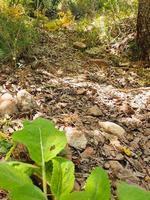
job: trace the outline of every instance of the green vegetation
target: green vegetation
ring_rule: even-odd
[[[50,195],[52,199],[61,200],[72,200],[77,199],[88,200],[109,200],[111,195],[110,189],[110,185],[107,173],[102,169],[98,167],[93,170],[87,180],[83,191],[79,192],[73,191],[75,178],[74,175],[74,165],[71,161],[66,159],[59,156],[59,153],[64,149],[66,144],[66,140],[64,132],[60,131],[55,128],[54,124],[45,119],[39,118],[33,121],[24,121],[24,127],[22,130],[14,132],[12,137],[15,144],[19,142],[26,146],[33,164],[24,163],[17,161],[7,161],[0,163],[0,187],[5,190],[9,192],[9,198],[12,200],[21,200],[19,199],[28,200],[34,199],[37,200],[46,200]],[[119,183],[117,192],[119,200],[141,200],[150,198],[150,193],[136,187],[123,183]],[[32,178],[37,177],[42,183],[42,187],[41,189],[33,183]]]
[[[125,1],[121,0],[93,0],[95,1],[87,0],[53,0],[49,1],[45,0],[40,1],[38,0],[34,0],[26,1],[22,0],[16,1],[0,0],[0,58],[4,60],[10,59],[16,64],[18,58],[25,52],[29,49],[31,45],[38,43],[37,36],[37,28],[43,29],[49,31],[55,31],[68,28],[70,25],[74,27],[75,31],[80,39],[85,41],[88,47],[93,47],[97,45],[104,45],[114,43],[125,37],[128,33],[135,31],[135,20],[137,12],[137,0],[130,1],[126,0]]]
[[[27,51],[27,48],[35,42],[37,38],[37,36],[31,20],[25,13],[25,11],[22,5],[14,5],[10,6],[9,7],[7,3],[3,4],[0,1],[0,31],[1,29],[0,36],[0,58],[5,60],[7,59],[11,59],[16,65],[16,61],[19,56],[25,51]]]
[[[134,109],[137,108],[123,103],[129,103],[111,96],[110,101],[114,98],[117,104],[115,109],[119,114],[115,115],[106,105],[98,114],[94,112],[89,114],[86,108],[95,104],[100,107],[95,99],[97,91],[98,85],[105,84],[107,89],[108,85],[117,87],[123,89],[125,93],[136,86],[136,91],[144,91],[145,88],[137,88],[141,86],[150,86],[150,72],[149,68],[150,52],[150,36],[149,13],[150,3],[148,0],[144,5],[142,0],[0,0],[0,66],[2,70],[2,77],[0,81],[0,118],[8,114],[21,119],[35,117],[34,112],[29,117],[30,109],[25,110],[19,105],[17,95],[20,90],[24,89],[37,96],[38,105],[42,105],[39,110],[42,114],[49,113],[43,116],[50,116],[49,112],[53,112],[51,117],[55,117],[53,114],[57,108],[61,108],[62,117],[61,121],[65,121],[66,126],[71,124],[76,131],[76,121],[81,118],[80,113],[88,114],[92,117],[97,117],[96,124],[100,118],[115,121],[117,116],[128,117],[129,125],[122,124],[128,128],[127,135],[133,127],[134,131],[140,130],[142,134],[145,133],[149,126],[145,124],[142,131],[138,124],[150,123],[147,115],[149,108],[149,102],[148,95],[140,101],[145,102],[144,106],[140,106],[142,110]],[[46,200],[50,199],[59,200],[73,200],[77,199],[86,200],[110,200],[112,196],[119,200],[150,200],[150,192],[144,190],[126,183],[120,182],[117,187],[112,189],[113,195],[111,191],[111,185],[108,174],[104,169],[95,166],[80,191],[75,191],[74,187],[75,183],[75,166],[73,162],[61,156],[67,144],[65,133],[57,129],[54,124],[47,120],[42,118],[31,121],[24,121],[22,130],[16,131],[11,135],[12,131],[21,127],[13,128],[8,134],[8,139],[4,132],[0,132],[0,154],[1,158],[6,160],[0,162],[0,189],[7,191],[9,200]],[[90,83],[90,90],[83,87],[84,83],[80,84],[81,90],[75,87],[70,89],[77,82],[72,82],[72,85],[66,84],[70,81],[68,77],[75,75],[83,75],[83,81]],[[25,148],[28,159],[25,159],[26,163],[22,162],[13,155],[19,144]],[[68,109],[66,114],[66,108],[69,101],[64,99],[67,98],[72,102],[78,102],[69,96],[72,94],[78,96],[86,95],[82,102]],[[57,88],[54,83],[61,82],[63,87],[66,79],[62,77],[68,75],[65,88]],[[92,123],[85,120],[82,124],[93,125]],[[8,123],[4,130],[5,132],[12,125]],[[13,96],[3,98],[3,94],[8,93],[12,94],[7,96]],[[52,109],[54,101],[57,101],[56,108]],[[133,138],[128,137],[127,139],[133,141],[136,134],[133,134]],[[139,155],[146,151],[141,147]],[[136,121],[135,113],[140,113]],[[142,175],[146,182],[149,178]],[[33,102],[29,95],[29,104]],[[133,152],[136,156],[136,148],[133,148]],[[135,121],[132,126],[130,121],[135,119]],[[82,110],[82,103],[88,107],[83,108]],[[19,67],[22,69],[11,69],[14,67]],[[71,116],[67,112],[71,108]],[[104,115],[109,112],[110,117]],[[27,105],[26,98],[23,104]],[[17,117],[22,111],[22,116]],[[31,111],[35,107],[31,105]],[[33,74],[38,67],[37,73]],[[136,62],[138,59],[143,62]],[[10,76],[15,72],[13,77]],[[144,94],[140,93],[139,97]],[[97,86],[93,86],[96,82]],[[52,90],[56,88],[56,92]],[[102,110],[106,107],[106,111]],[[141,184],[141,180],[137,183]]]

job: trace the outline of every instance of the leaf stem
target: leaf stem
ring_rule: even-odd
[[[13,145],[8,152],[5,157],[5,161],[9,160],[10,157],[12,153],[16,147],[17,143],[15,141]]]
[[[45,195],[45,196],[47,200],[47,184],[46,175],[46,171],[44,159],[43,148],[42,137],[41,133],[41,129],[39,127],[40,137],[40,143],[42,158],[42,173],[43,187],[43,191]]]

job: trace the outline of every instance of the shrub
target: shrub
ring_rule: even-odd
[[[34,28],[30,19],[25,15],[25,11],[21,5],[16,5],[18,6],[10,6],[12,7],[7,6],[5,10],[0,10],[0,58],[3,59],[9,59],[14,60],[15,64],[17,59],[23,51],[27,49],[30,45],[34,43],[37,37],[36,36]]]

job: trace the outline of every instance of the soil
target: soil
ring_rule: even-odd
[[[150,189],[150,94],[150,65],[139,62],[131,62],[125,63],[121,60],[121,64],[114,62],[113,56],[105,49],[101,48],[101,53],[94,55],[89,55],[86,50],[78,49],[74,49],[73,42],[80,38],[73,37],[73,33],[60,31],[56,33],[43,33],[39,46],[33,46],[29,56],[22,55],[18,63],[19,67],[14,69],[9,63],[3,64],[0,68],[0,92],[8,91],[15,95],[19,89],[25,89],[34,97],[39,107],[27,113],[23,112],[18,113],[11,118],[11,126],[7,126],[1,125],[1,131],[10,134],[23,119],[33,119],[38,116],[42,116],[55,122],[59,128],[64,129],[67,127],[74,127],[83,132],[87,138],[88,142],[86,149],[76,149],[69,146],[69,158],[75,163],[76,179],[76,189],[82,189],[87,176],[94,167],[99,166],[107,170],[112,183],[113,192],[115,196],[116,181],[121,180],[138,185],[148,190]],[[125,138],[117,138],[117,140],[124,149],[124,150],[117,148],[113,141],[104,134],[99,125],[99,121],[110,121],[119,125],[125,129],[126,133]],[[101,115],[95,116],[88,113],[88,109],[96,105],[100,109]]]

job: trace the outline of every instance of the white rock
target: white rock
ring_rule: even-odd
[[[25,90],[20,90],[17,94],[17,101],[18,107],[19,107],[21,111],[27,111],[36,107],[37,106],[36,102],[30,93],[29,93]]]
[[[18,111],[17,106],[16,100],[15,100],[11,94],[7,93],[6,93],[1,96],[0,97],[0,115],[3,116],[6,114],[11,115],[17,112]]]
[[[70,127],[66,127],[65,130],[67,141],[69,145],[77,149],[85,149],[87,144],[87,140],[83,132],[79,131],[75,128]]]
[[[112,122],[107,121],[105,122],[99,122],[100,127],[104,129],[104,131],[108,132],[106,133],[111,133],[111,134],[116,136],[119,137],[123,137],[125,133],[125,130],[120,126]]]

